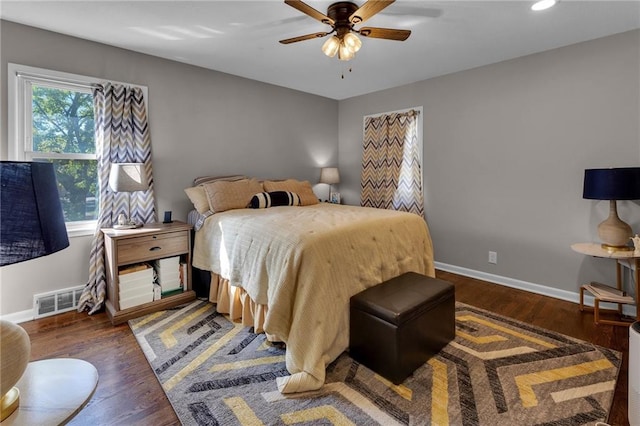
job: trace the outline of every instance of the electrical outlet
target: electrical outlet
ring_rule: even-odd
[[[489,251],[488,254],[488,262],[492,264],[497,264],[497,252],[491,251]]]

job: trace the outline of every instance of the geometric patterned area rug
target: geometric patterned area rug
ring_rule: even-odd
[[[584,425],[607,420],[622,358],[618,352],[456,302],[456,338],[439,353],[419,368],[403,383],[397,386],[350,358],[346,351],[327,367],[326,385],[318,391],[286,396],[278,393],[275,378],[289,374],[285,368],[284,349],[266,341],[264,334],[255,334],[252,329],[231,322],[215,310],[215,305],[200,300],[188,305],[155,313],[129,321],[130,326],[179,418],[184,425],[272,425],[276,424],[407,425]]]

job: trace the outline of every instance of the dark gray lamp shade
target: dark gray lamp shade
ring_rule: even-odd
[[[52,163],[0,161],[0,267],[51,254],[69,246],[69,242]]]
[[[640,167],[629,167],[626,168],[586,169],[584,177],[583,198],[587,199],[606,200],[636,200],[640,199]]]

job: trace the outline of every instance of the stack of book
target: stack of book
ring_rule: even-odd
[[[178,291],[182,291],[183,284],[181,278],[181,270],[180,257],[176,255],[175,257],[160,259],[156,261],[157,282],[161,287],[161,293],[164,295]]]
[[[187,280],[187,264],[183,262],[181,262],[180,265],[180,276],[181,286],[184,291],[184,287],[185,288]]]
[[[602,301],[616,303],[635,304],[634,298],[628,295],[623,291],[617,289],[607,285],[596,282],[592,282],[589,284],[585,284],[583,287],[588,291],[595,297]]]
[[[130,265],[120,268],[118,273],[119,287],[119,299],[120,309],[125,309],[153,301],[154,299],[153,292],[154,270],[150,264],[143,263],[139,264]]]

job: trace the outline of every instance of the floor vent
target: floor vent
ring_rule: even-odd
[[[35,319],[57,314],[73,310],[77,308],[79,299],[82,293],[84,286],[78,286],[78,287],[63,289],[34,295],[34,317]]]

